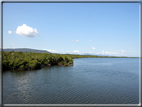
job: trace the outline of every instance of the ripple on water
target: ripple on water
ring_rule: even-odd
[[[39,70],[23,72],[16,73],[9,71],[3,73],[3,102],[7,104],[34,104],[138,104],[139,98],[139,77],[138,73],[139,69],[139,65],[138,60],[134,59],[112,58],[113,59],[107,58],[86,58],[84,59],[74,59],[74,66],[70,67],[60,67],[56,66],[50,67],[44,67]]]

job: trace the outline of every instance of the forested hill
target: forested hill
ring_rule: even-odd
[[[39,50],[35,49],[23,48],[18,48],[14,49],[10,48],[8,49],[3,49],[3,51],[8,52],[6,51],[11,52],[11,51],[18,52],[20,51],[25,52],[30,52],[43,53],[51,53],[45,50]]]

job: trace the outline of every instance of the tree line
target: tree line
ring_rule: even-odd
[[[83,55],[67,54],[58,54],[44,53],[28,52],[13,52],[15,51],[8,52],[4,52],[3,50],[2,55],[2,70],[30,70],[39,69],[43,66],[50,66],[54,65],[65,66],[72,66],[73,64],[73,59],[76,58],[130,58],[128,57],[123,57],[109,56],[105,56],[89,55]],[[135,58],[134,56],[133,58]]]

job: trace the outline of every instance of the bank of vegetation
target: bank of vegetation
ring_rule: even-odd
[[[39,53],[23,52],[17,52],[11,51],[13,52],[3,52],[2,55],[2,69],[5,70],[30,70],[39,69],[43,66],[49,66],[56,65],[65,66],[69,66],[73,65],[73,59],[67,55],[54,54],[48,53]]]
[[[139,58],[137,57],[133,57],[119,56],[105,56],[91,55],[81,55],[77,54],[79,55],[75,54],[63,54],[69,56],[74,59],[75,58]]]
[[[76,58],[130,58],[128,57],[124,57],[108,56],[103,56],[87,55],[82,55],[66,54],[58,54],[44,53],[28,52],[13,52],[15,51],[9,52],[4,52],[3,50],[2,57],[2,69],[5,70],[30,70],[39,69],[43,66],[50,66],[54,65],[65,66],[72,66],[73,64],[73,59]]]

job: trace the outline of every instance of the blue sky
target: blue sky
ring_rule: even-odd
[[[3,48],[30,48],[34,49],[47,50],[51,52],[62,53],[68,53],[83,54],[87,53],[95,55],[100,55],[123,56],[139,56],[140,49],[139,26],[139,3],[4,3],[3,6]]]

